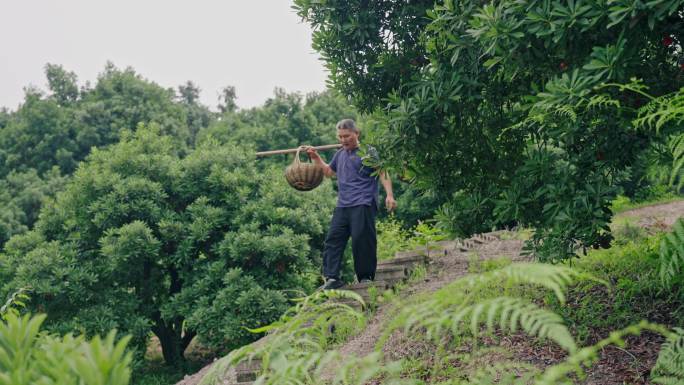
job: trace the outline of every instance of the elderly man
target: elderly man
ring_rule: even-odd
[[[386,191],[385,207],[391,212],[397,205],[393,195],[391,179],[382,171],[379,176],[373,175],[374,169],[362,164],[362,158],[358,155],[360,131],[353,120],[345,119],[337,123],[337,135],[342,148],[336,152],[329,165],[325,163],[315,149],[309,148],[307,152],[312,161],[321,166],[328,177],[337,176],[338,186],[338,200],[325,241],[323,261],[323,274],[326,278],[322,289],[334,289],[342,287],[344,283],[340,278],[342,256],[348,240],[351,235],[355,274],[359,282],[369,282],[374,280],[377,263],[377,245],[375,223],[378,206],[378,179]],[[368,153],[375,152],[372,148]]]

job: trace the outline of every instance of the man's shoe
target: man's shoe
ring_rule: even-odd
[[[374,282],[372,280],[367,278],[364,278],[362,279],[358,282],[362,284],[365,283],[370,283]]]
[[[323,290],[327,290],[338,289],[344,286],[346,284],[342,281],[334,278],[327,278],[324,285],[320,288]]]

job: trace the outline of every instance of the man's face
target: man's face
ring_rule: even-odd
[[[344,150],[350,150],[354,149],[358,147],[358,141],[359,135],[352,130],[344,129],[338,129],[337,132],[338,140],[343,146]]]

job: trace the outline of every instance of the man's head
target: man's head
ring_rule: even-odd
[[[343,146],[344,150],[351,150],[357,148],[359,143],[360,130],[352,119],[343,119],[337,123],[337,136],[339,141]]]

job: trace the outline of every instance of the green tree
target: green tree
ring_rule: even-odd
[[[390,92],[398,90],[403,84],[411,80],[414,74],[427,63],[425,47],[420,41],[423,30],[430,21],[427,17],[427,11],[433,8],[435,2],[430,0],[418,0],[396,1],[335,0],[323,2],[312,0],[294,0],[295,8],[300,16],[310,22],[313,28],[313,47],[320,52],[330,73],[330,79],[335,88],[355,102],[356,106],[362,111],[367,112],[382,104],[384,99]]]
[[[10,115],[9,110],[5,107],[0,107],[0,130],[2,130],[8,123],[10,119]]]
[[[201,338],[217,346],[229,346],[251,338],[241,328],[276,319],[285,305],[285,296],[278,291],[284,288],[310,290],[317,276],[318,245],[322,243],[325,222],[333,205],[333,195],[329,185],[315,194],[302,194],[286,186],[280,170],[257,172],[253,157],[233,145],[223,146],[208,140],[186,156],[171,136],[160,135],[161,128],[140,128],[136,133],[124,134],[120,143],[103,150],[94,150],[53,204],[44,207],[34,231],[12,238],[6,245],[6,254],[0,259],[7,293],[18,287],[32,287],[31,308],[50,313],[49,329],[61,332],[82,331],[92,335],[115,328],[132,335],[135,346],[143,347],[150,330],[159,337],[166,362],[171,365],[178,364],[190,340],[199,332]],[[203,317],[207,317],[210,327],[203,325]]]
[[[218,108],[220,112],[224,114],[228,112],[235,112],[238,107],[235,101],[237,98],[236,90],[234,86],[225,86],[222,90],[219,96],[219,101]]]
[[[123,130],[135,131],[139,124],[157,123],[164,132],[176,138],[179,143],[192,144],[192,133],[209,124],[211,115],[207,109],[196,104],[179,103],[175,99],[175,93],[143,79],[131,69],[120,70],[110,63],[99,77],[94,88],[85,87],[79,92],[75,73],[65,71],[61,66],[48,64],[45,69],[51,93],[46,97],[39,89],[27,88],[24,103],[13,113],[3,112],[0,117],[0,178],[12,171],[23,172],[35,168],[40,175],[44,173],[57,165],[63,174],[71,174],[93,147],[101,147],[117,142]]]
[[[154,83],[143,78],[131,68],[121,70],[115,67],[112,63],[108,63],[100,75],[94,88],[83,93],[81,98],[79,134],[81,138],[82,149],[88,151],[91,146],[100,146],[117,142],[123,130],[135,131],[139,124],[157,124],[161,129],[163,133],[173,136],[179,143],[190,143],[191,135],[187,125],[187,119],[183,107],[175,101],[175,92],[171,89],[165,89]]]
[[[4,179],[0,179],[0,205],[4,208],[0,215],[0,251],[4,244],[11,236],[23,233],[31,229],[38,218],[39,211],[46,199],[54,197],[64,186],[66,179],[56,167],[42,177],[37,174],[36,170],[31,169],[24,173],[12,172]]]
[[[76,101],[79,96],[79,91],[77,81],[77,77],[75,73],[66,71],[62,66],[48,63],[45,67],[45,72],[48,82],[48,87],[51,92],[51,96],[60,106],[66,106]]]
[[[268,99],[262,106],[224,113],[218,121],[200,133],[198,141],[211,137],[225,143],[234,143],[243,146],[250,146],[259,151],[276,149],[293,148],[303,144],[318,145],[336,143],[335,123],[346,117],[356,118],[356,111],[347,101],[334,91],[307,94],[305,97],[298,93],[288,93],[281,89],[276,89],[273,97]],[[264,164],[271,164],[288,158],[273,157],[262,162]]]
[[[58,166],[63,173],[70,173],[75,169],[77,162],[78,145],[75,140],[76,136],[72,124],[72,110],[68,108],[63,108],[55,98],[45,98],[39,90],[28,88],[26,94],[24,102],[18,110],[12,114],[3,128],[0,137],[0,177],[3,177],[13,170],[20,172],[24,172],[30,169],[36,169],[40,175],[49,170],[54,166]]]
[[[376,81],[372,71],[344,66],[347,60],[369,53],[391,55],[393,50],[373,43],[388,32],[384,24],[355,22],[379,14],[363,1],[321,3],[307,0],[294,0],[300,15],[314,27],[314,45],[327,61],[335,87],[348,96],[374,94],[373,104],[356,100],[358,106],[374,111],[375,133],[372,140],[385,156],[382,165],[420,182],[439,194],[444,222],[455,233],[464,235],[506,223],[517,223],[538,228],[531,244],[539,258],[553,260],[574,256],[577,247],[604,246],[609,242],[610,202],[627,176],[625,172],[647,145],[678,126],[672,125],[660,133],[632,124],[639,116],[639,108],[649,101],[643,88],[656,98],[677,91],[684,83],[683,73],[678,63],[683,27],[681,0],[644,3],[625,0],[559,3],[546,0],[510,0],[488,4],[465,0],[448,0],[426,8],[427,23],[420,15],[401,28],[419,31],[419,43],[428,60],[419,68],[404,65],[399,69],[410,76],[388,92],[386,88],[371,87]],[[340,8],[356,9],[359,16],[344,15]],[[390,9],[392,2],[381,2],[374,6]],[[385,11],[385,17],[402,18]]]
[[[197,103],[198,89],[190,82],[180,91],[187,90],[185,99],[176,102],[175,93],[143,79],[131,69],[121,71],[109,63],[99,78],[95,87],[84,86],[79,92],[76,75],[57,65],[47,63],[45,70],[49,91],[46,95],[36,88],[27,88],[24,101],[14,113],[2,108],[0,112],[0,202],[5,209],[0,215],[0,250],[9,236],[21,233],[31,228],[37,217],[43,200],[53,195],[62,184],[63,178],[58,175],[70,175],[93,148],[106,146],[116,142],[123,131],[135,131],[139,124],[157,123],[166,133],[174,136],[178,143],[191,144],[195,133],[210,123],[214,115],[206,108]]]
[[[214,115],[206,106],[199,104],[199,99],[201,90],[195,84],[189,81],[178,87],[179,101],[185,112],[187,128],[188,128],[190,136],[190,143],[194,144],[195,138],[198,132],[203,128],[209,126],[214,119]]]

